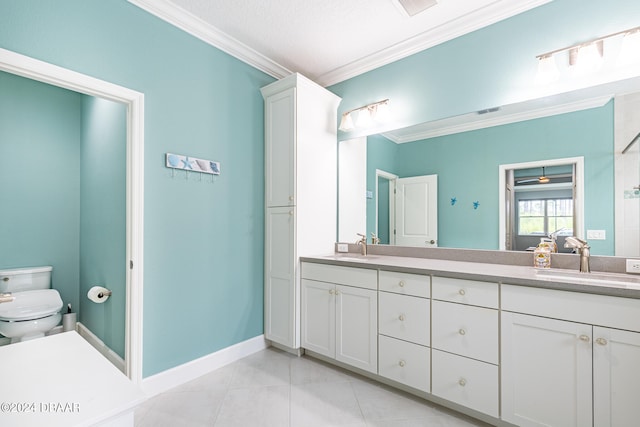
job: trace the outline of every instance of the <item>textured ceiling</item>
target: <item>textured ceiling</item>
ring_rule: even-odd
[[[410,18],[396,0],[167,0],[153,2],[146,0],[128,0],[134,3],[148,3],[147,9],[153,9],[152,3],[168,3],[178,11],[184,12],[270,60],[290,72],[299,72],[322,84],[332,84],[408,55],[545,3],[552,0],[439,0],[438,4]]]

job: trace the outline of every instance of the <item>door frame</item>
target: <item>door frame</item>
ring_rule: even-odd
[[[125,353],[125,374],[137,385],[142,381],[143,263],[144,155],[144,94],[121,86],[4,49],[0,48],[0,70],[9,73],[88,95],[110,100],[125,105],[127,110],[126,173],[126,258],[127,265],[126,288]]]
[[[379,238],[378,221],[379,214],[378,209],[379,192],[378,185],[378,178],[383,178],[389,180],[389,245],[395,245],[395,196],[394,198],[395,190],[395,184],[398,176],[380,169],[376,169],[375,172],[375,233]]]
[[[505,250],[506,246],[506,205],[505,201],[507,180],[506,175],[507,170],[518,169],[539,168],[551,166],[558,166],[562,165],[575,164],[575,194],[574,207],[576,237],[584,239],[584,156],[576,157],[544,160],[509,164],[499,165],[499,195],[498,199],[499,205],[499,250]],[[511,210],[516,209],[512,205]]]

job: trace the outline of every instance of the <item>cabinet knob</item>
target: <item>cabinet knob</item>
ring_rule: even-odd
[[[406,315],[402,314],[397,318],[401,321],[404,321],[405,320],[405,316]]]
[[[460,335],[465,335],[466,333],[467,332],[463,329],[459,329],[459,331],[458,331]]]
[[[467,379],[461,378],[460,378],[458,382],[459,385],[463,387],[466,386],[467,381],[465,380]]]
[[[331,295],[334,295],[335,291],[332,289],[330,289],[329,292]]]
[[[294,196],[289,196],[289,201],[293,201],[294,200]]]
[[[580,334],[579,339],[584,342],[588,342],[590,341],[590,337],[587,335],[581,335]]]
[[[340,292],[337,290],[335,290],[335,295],[340,295]]]
[[[400,367],[404,367],[406,363],[405,362],[404,360],[400,360],[398,364]]]
[[[433,240],[427,241],[427,243],[432,245],[435,244],[435,240],[431,239]]]
[[[398,283],[399,287],[403,287],[405,286],[405,282],[403,281],[401,281]]]
[[[605,338],[598,338],[594,341],[598,344],[603,346],[607,345],[608,342],[607,341]]]
[[[461,289],[458,291],[459,295],[464,296],[466,293],[467,292],[463,289]]]

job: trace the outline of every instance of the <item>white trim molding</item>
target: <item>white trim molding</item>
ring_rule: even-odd
[[[257,352],[269,347],[269,343],[265,340],[264,335],[260,335],[194,360],[143,379],[141,386],[147,396],[151,397],[204,375]]]
[[[132,4],[205,42],[269,75],[279,79],[292,74],[290,70],[267,57],[241,42],[167,0],[127,0]]]
[[[24,77],[88,95],[111,100],[127,106],[127,149],[126,220],[126,258],[127,266],[126,293],[125,354],[126,374],[135,383],[140,383],[142,375],[143,269],[144,171],[144,94],[127,88],[7,50],[0,48],[0,70]]]
[[[123,373],[126,373],[126,365],[124,360],[86,327],[82,323],[78,322],[76,325],[76,331],[99,352]]]
[[[318,84],[325,86],[330,86],[399,60],[466,34],[477,30],[550,2],[551,0],[533,0],[518,2],[506,2],[498,0],[491,5],[459,17],[387,48],[321,75],[315,79]]]
[[[555,104],[551,102],[548,106],[539,100],[526,101],[522,103],[508,105],[488,114],[482,115],[475,112],[434,121],[383,133],[386,138],[398,144],[482,129],[497,126],[573,112],[602,107],[614,97],[610,93],[603,96]]]
[[[389,47],[323,74],[314,79],[317,83],[325,87],[338,83],[445,42],[547,3],[553,0],[539,0],[511,1],[497,0],[489,5],[450,21]],[[127,0],[132,4],[236,58],[278,79],[285,77],[293,72],[285,67],[173,3],[169,0]]]

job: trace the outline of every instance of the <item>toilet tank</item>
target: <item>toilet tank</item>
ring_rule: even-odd
[[[42,267],[34,267],[0,270],[0,293],[11,292],[18,292],[30,290],[47,289],[51,287],[51,280],[52,266],[44,266]]]

